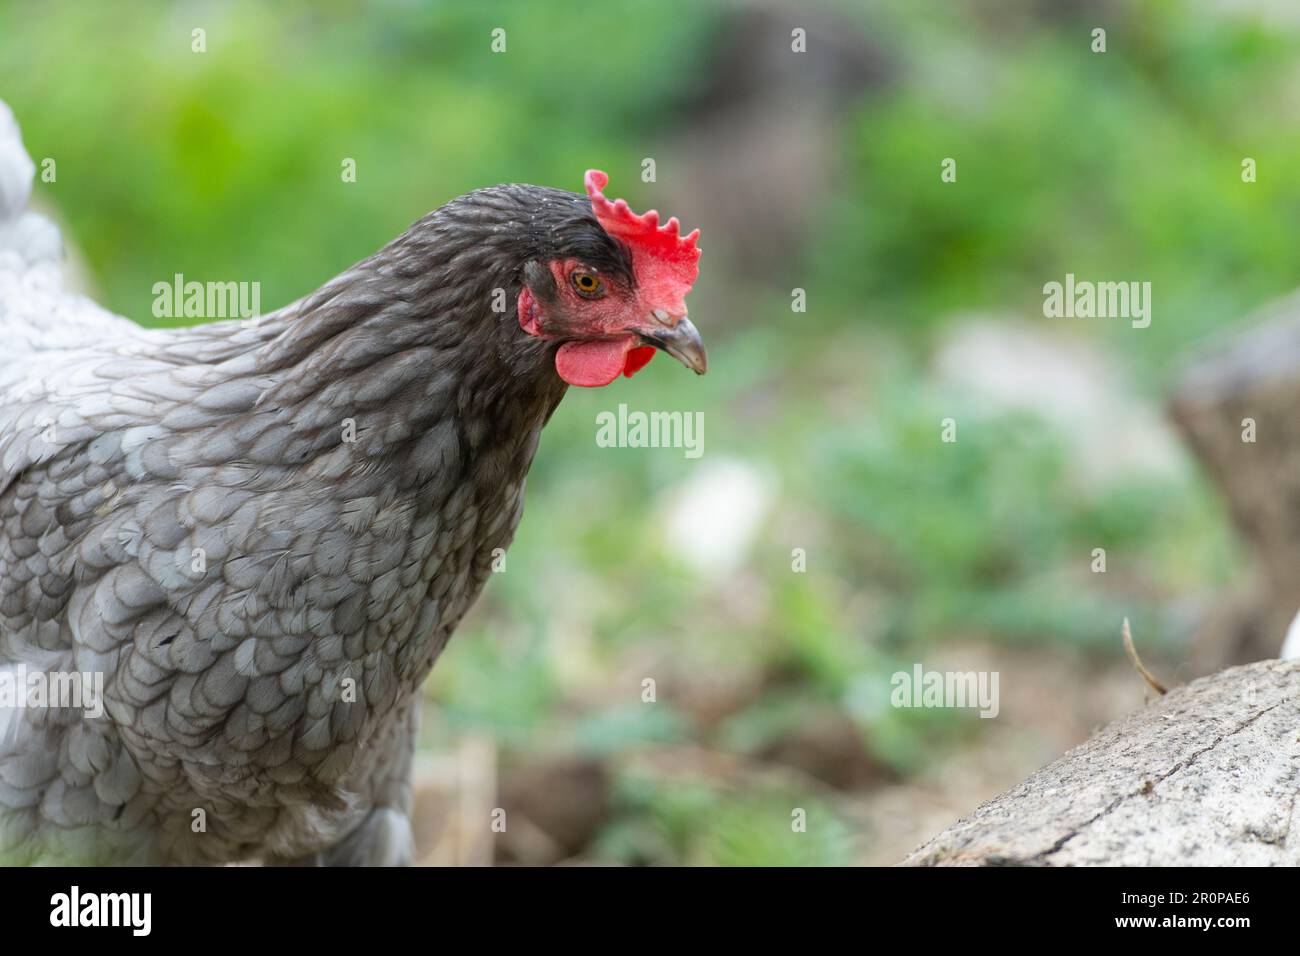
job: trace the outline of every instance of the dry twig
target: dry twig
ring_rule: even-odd
[[[1161,695],[1167,694],[1167,688],[1158,681],[1145,666],[1136,651],[1131,634],[1129,621],[1127,617],[1123,618],[1122,633],[1124,646],[1128,657],[1134,667],[1148,685]]]

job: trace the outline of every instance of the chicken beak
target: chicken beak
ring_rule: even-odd
[[[637,329],[637,333],[645,343],[665,352],[699,375],[703,375],[707,370],[707,355],[698,331],[689,318],[683,316],[672,325],[657,322],[653,327]]]

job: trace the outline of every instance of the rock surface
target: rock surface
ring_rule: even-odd
[[[906,858],[906,865],[1106,865],[1147,866],[1300,865],[1300,661],[1265,661],[1224,671],[1176,689],[1145,708],[1112,723],[1089,740],[944,831]]]

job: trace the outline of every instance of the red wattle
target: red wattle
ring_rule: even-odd
[[[651,346],[640,345],[633,348],[626,355],[623,372],[625,376],[630,378],[638,371],[647,365],[654,356],[657,349]]]
[[[638,337],[630,335],[618,339],[606,340],[572,341],[562,344],[556,354],[556,369],[561,378],[568,384],[583,387],[600,387],[612,382],[621,374],[631,377],[649,362],[655,351],[652,347],[640,345]]]

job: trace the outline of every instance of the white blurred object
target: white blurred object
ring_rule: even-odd
[[[1073,452],[1079,473],[1087,480],[1104,482],[1127,476],[1173,477],[1184,473],[1186,459],[1178,443],[1151,402],[1131,388],[1117,365],[1090,343],[1052,329],[1037,329],[1019,322],[979,318],[958,326],[939,348],[934,365],[942,382],[972,393],[992,412],[1027,411],[1037,415],[1059,432]]]
[[[16,253],[27,264],[49,261],[57,262],[62,257],[62,243],[57,227],[40,214],[26,210],[36,167],[24,148],[17,122],[8,106],[0,100],[0,256],[7,252]]]
[[[76,294],[66,275],[62,240],[57,226],[43,215],[26,209],[36,167],[26,152],[17,123],[9,107],[0,100],[0,339],[10,359],[23,354],[23,361],[8,361],[0,365],[0,388],[13,388],[18,395],[28,386],[37,394],[45,393],[50,382],[60,378],[62,357],[38,352],[78,347],[89,341],[118,336],[125,347],[134,342],[150,342],[150,333],[131,321],[112,314],[84,296]]]
[[[26,207],[30,194],[35,165],[24,149],[16,120],[11,110],[4,102],[0,100],[0,221],[7,221],[17,217]]]
[[[1279,655],[1280,659],[1295,659],[1300,658],[1300,612],[1298,612],[1289,627]]]
[[[666,547],[698,573],[711,579],[723,577],[736,569],[747,555],[763,519],[769,510],[772,498],[771,480],[760,470],[747,462],[736,459],[715,459],[703,464],[683,483],[668,493],[664,531]]]

